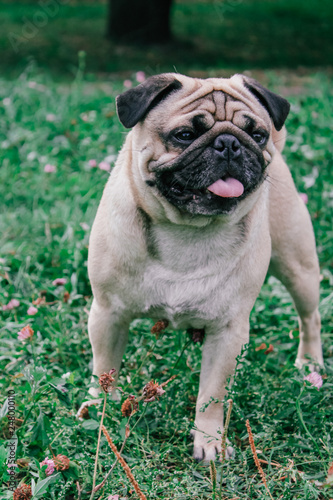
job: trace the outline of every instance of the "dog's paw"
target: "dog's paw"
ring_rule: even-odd
[[[80,419],[78,420],[83,420],[88,417],[85,415],[89,414],[87,413],[90,406],[99,406],[102,402],[103,400],[100,398],[97,399],[93,399],[82,403],[76,415],[76,418]]]
[[[296,358],[294,365],[294,366],[300,370],[305,366],[309,366],[308,367],[311,372],[315,371],[315,367],[314,363],[311,363],[309,359],[301,358]]]
[[[319,367],[323,368],[324,366],[323,356],[321,342],[319,335],[316,337],[307,341],[301,339],[298,349],[297,357],[295,362],[295,366],[300,369],[304,366],[308,366],[311,371],[315,371]]]
[[[99,406],[103,400],[103,398],[99,397],[103,391],[98,387],[91,387],[88,392],[90,397],[91,395],[93,399],[91,399],[82,403],[76,415],[78,419],[82,420],[87,417],[88,408],[91,406]],[[119,392],[115,389],[109,393],[110,398],[114,401],[120,401],[121,398]]]
[[[88,390],[90,397],[91,395],[94,399],[99,398],[102,392],[102,389],[99,387],[90,387],[89,392]]]
[[[206,434],[197,430],[192,430],[191,434],[194,439],[193,454],[194,459],[198,461],[203,461],[207,463],[213,460],[213,461],[221,455],[221,437],[216,438],[216,437],[206,435]],[[234,449],[229,445],[225,448],[225,458],[230,459],[234,453]],[[227,441],[228,445],[229,443],[228,439]]]
[[[111,389],[108,393],[109,397],[114,401],[118,401],[118,403],[121,399],[121,394],[117,388],[115,388],[111,387]],[[95,399],[100,398],[101,394],[103,394],[103,392],[101,388],[99,387],[91,387],[88,392],[91,397]]]
[[[304,357],[297,357],[295,361],[295,366],[296,368],[301,369],[305,366],[307,366],[311,372],[318,370],[318,367],[323,369],[324,365],[322,357],[318,357],[318,360],[314,360],[314,358],[311,360]]]

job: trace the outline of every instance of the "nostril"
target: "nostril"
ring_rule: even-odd
[[[221,152],[223,152],[226,147],[223,141],[218,142],[215,146],[215,149]]]
[[[214,149],[215,149],[220,152],[223,152],[226,147],[225,141],[224,141],[222,136],[217,136],[213,144]]]
[[[239,141],[235,139],[232,143],[231,146],[231,147],[234,152],[238,152],[240,149],[240,145]]]
[[[224,157],[236,158],[240,154],[241,150],[241,145],[238,139],[234,136],[230,134],[221,134],[214,139],[213,147],[218,153]]]

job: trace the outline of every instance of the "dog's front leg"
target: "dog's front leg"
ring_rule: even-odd
[[[231,322],[223,332],[213,332],[206,328],[206,336],[203,348],[199,391],[196,408],[195,430],[193,431],[194,439],[194,446],[193,455],[196,460],[203,460],[207,461],[214,460],[217,453],[221,453],[221,433],[223,429],[223,407],[222,402],[226,392],[226,385],[229,376],[233,374],[236,363],[236,357],[240,354],[242,346],[249,341],[249,326],[248,319],[243,322],[237,321]],[[232,452],[232,448],[228,447],[226,451],[226,456],[229,457]],[[205,405],[212,400],[212,401],[205,409]]]
[[[109,372],[112,368],[116,369],[118,374],[122,358],[124,353],[128,338],[128,331],[131,318],[126,314],[124,309],[114,302],[113,304],[106,302],[99,301],[95,298],[93,301],[89,316],[88,327],[90,341],[92,346],[93,356],[93,374],[99,376],[105,372]],[[98,388],[92,388],[88,391],[92,396],[96,397],[100,392]]]

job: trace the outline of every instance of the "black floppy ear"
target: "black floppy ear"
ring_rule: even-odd
[[[120,121],[126,128],[130,128],[136,125],[147,113],[151,109],[164,99],[168,95],[173,91],[182,87],[182,83],[177,80],[173,74],[163,74],[150,77],[146,81],[134,88],[128,90],[117,96],[116,101],[118,117]]]
[[[252,93],[262,105],[268,112],[272,120],[277,131],[281,130],[283,126],[288,115],[290,109],[290,105],[288,101],[280,96],[272,92],[264,87],[254,79],[247,77],[243,77],[245,87],[252,92]]]

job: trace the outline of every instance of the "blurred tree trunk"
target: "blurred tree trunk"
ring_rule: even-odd
[[[170,40],[170,11],[172,0],[109,0],[109,9],[107,29],[107,37],[119,42],[152,43],[164,42]]]

